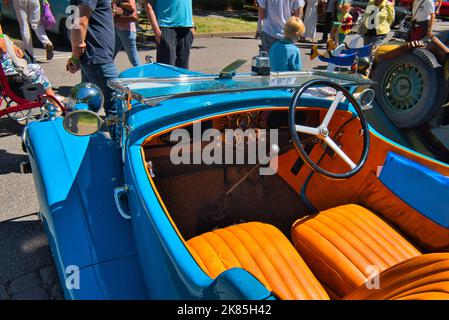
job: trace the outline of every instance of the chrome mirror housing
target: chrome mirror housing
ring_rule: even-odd
[[[357,100],[364,111],[365,110],[372,108],[372,103],[374,102],[375,98],[375,91],[370,88],[368,88],[361,92],[357,98]]]
[[[97,133],[101,128],[103,124],[103,120],[94,112],[89,110],[76,110],[66,115],[63,121],[63,125],[65,130],[70,133],[76,136],[88,136]]]
[[[69,95],[68,109],[71,111],[78,110],[89,110],[96,113],[99,112],[104,105],[105,99],[104,95],[101,90],[97,85],[90,83],[80,83],[72,88]]]

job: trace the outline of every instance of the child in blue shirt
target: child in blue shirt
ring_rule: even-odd
[[[305,32],[305,26],[299,17],[291,17],[284,26],[284,39],[280,40],[274,44],[270,50],[270,63],[272,72],[295,71],[300,71],[302,67],[301,56],[300,50],[294,45]]]

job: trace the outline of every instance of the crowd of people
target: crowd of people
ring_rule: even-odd
[[[71,4],[78,7],[79,18],[71,32],[72,55],[67,62],[66,70],[72,73],[81,72],[82,81],[97,84],[105,94],[106,101],[105,110],[108,115],[115,113],[111,101],[112,92],[107,84],[108,80],[118,77],[118,73],[114,60],[120,50],[124,48],[132,65],[137,66],[141,64],[137,48],[137,32],[138,24],[137,1],[141,1],[153,30],[157,47],[157,62],[163,63],[183,68],[189,68],[190,52],[194,38],[194,28],[192,0],[71,0]],[[300,49],[294,44],[299,41],[316,42],[318,8],[322,0],[253,0],[258,9],[259,20],[257,34],[261,40],[260,49],[270,55],[271,67],[273,71],[297,71],[302,69]],[[53,58],[53,45],[46,34],[41,21],[41,10],[39,0],[4,0],[6,6],[12,1],[18,17],[23,43],[23,49],[14,46],[7,36],[2,34],[0,38],[1,62],[4,70],[20,72],[31,81],[43,83],[48,93],[53,93],[50,83],[39,65],[32,63],[34,54],[30,30],[30,25],[46,50],[48,60]],[[371,44],[375,47],[383,42],[395,18],[395,0],[369,0],[359,31],[366,44]],[[321,43],[344,43],[354,24],[351,14],[352,5],[350,0],[326,0],[326,15]],[[435,7],[434,0],[414,0],[412,18],[411,40],[416,40],[431,35],[435,17]],[[31,62],[24,59],[27,54],[31,57]]]
[[[298,40],[302,42],[309,42],[332,43],[329,47],[333,48],[340,43],[344,43],[354,26],[355,22],[351,14],[352,8],[351,0],[328,0],[322,4],[320,0],[254,0],[258,8],[259,19],[256,37],[260,37],[262,50],[270,53],[270,61],[275,71],[293,71],[301,69],[301,61],[297,62],[297,56],[301,57],[299,51],[293,44]],[[387,35],[391,30],[391,26],[395,20],[395,0],[369,0],[357,32],[363,37],[365,45],[373,44],[373,52],[385,39]],[[411,19],[412,25],[409,35],[409,40],[420,40],[427,36],[431,37],[436,13],[434,0],[414,0]],[[322,37],[320,41],[315,41],[318,21],[318,6],[325,4],[326,13]],[[295,30],[299,33],[294,36],[289,32],[294,24],[297,26]],[[290,17],[295,17],[294,22]]]

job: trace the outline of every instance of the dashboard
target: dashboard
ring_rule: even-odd
[[[255,111],[236,113],[221,116],[201,122],[201,129],[202,133],[208,129],[216,129],[222,132],[223,138],[226,143],[229,143],[231,138],[235,141],[235,139],[240,140],[239,137],[244,130],[254,129],[257,138],[257,132],[263,129],[269,129],[288,130],[288,110],[262,110],[260,111]],[[308,126],[317,127],[320,122],[320,110],[298,110],[296,115],[297,123]],[[170,138],[171,132],[169,132],[155,137],[149,142],[149,146],[171,144]],[[192,136],[193,130],[193,125],[187,125],[182,129],[186,129]],[[229,134],[234,135],[229,138]]]

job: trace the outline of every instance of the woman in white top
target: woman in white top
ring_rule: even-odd
[[[420,40],[426,36],[431,37],[435,18],[435,5],[434,0],[414,0],[413,4],[412,15],[412,24],[410,36],[410,41]]]

